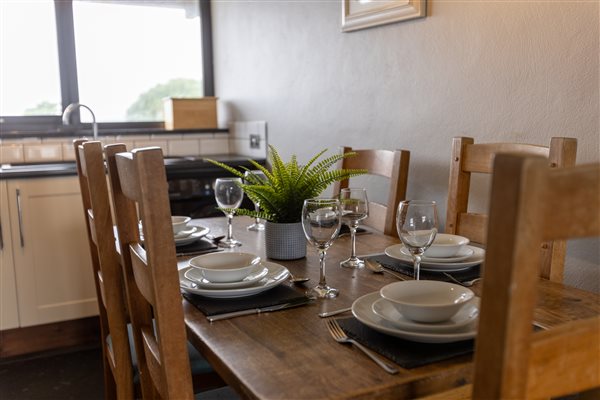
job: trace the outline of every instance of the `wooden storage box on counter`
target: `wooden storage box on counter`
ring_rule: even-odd
[[[213,128],[217,128],[217,124],[216,97],[206,97],[202,98],[168,98],[164,99],[165,129],[171,130],[176,129]]]

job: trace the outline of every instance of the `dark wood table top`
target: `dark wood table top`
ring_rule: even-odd
[[[338,238],[327,254],[326,275],[328,283],[341,291],[336,299],[319,300],[310,305],[266,314],[244,316],[210,323],[194,305],[183,300],[185,318],[189,338],[210,362],[223,379],[245,398],[276,399],[372,398],[391,398],[396,399],[420,397],[470,381],[472,356],[461,356],[409,370],[401,368],[398,374],[390,375],[370,360],[361,352],[347,345],[339,344],[333,340],[318,313],[351,306],[353,301],[364,294],[377,291],[395,279],[385,274],[374,274],[367,269],[351,270],[341,268],[338,263],[348,257],[350,250],[350,237]],[[538,306],[535,317],[541,325],[552,327],[565,321],[590,317],[600,314],[600,296],[540,279]],[[246,231],[251,219],[244,217],[234,217],[234,236],[244,244],[237,249],[265,257],[264,232]],[[319,264],[316,249],[309,245],[306,258],[292,261],[276,261],[288,268],[293,275],[311,277],[305,288],[298,286],[298,291],[317,284],[319,276]],[[400,241],[396,238],[373,233],[357,236],[357,254],[381,253],[387,247]],[[211,234],[216,236],[226,233],[226,218],[211,218],[194,221],[211,229]],[[480,283],[471,288],[479,295]],[[182,257],[180,267],[186,263]]]

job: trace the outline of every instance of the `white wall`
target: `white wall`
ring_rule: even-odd
[[[599,25],[599,2],[543,2],[429,1],[427,18],[341,34],[341,4],[340,0],[320,1],[213,1],[216,90],[219,97],[232,103],[234,120],[267,120],[269,127],[269,141],[286,157],[294,153],[305,160],[324,147],[333,149],[342,144],[360,148],[404,148],[411,151],[408,197],[434,199],[441,205],[441,215],[445,215],[451,137],[472,135],[478,141],[514,141],[548,145],[552,136],[578,137],[578,162],[599,161],[599,147]],[[598,240],[588,240],[570,244],[566,282],[600,292],[600,257]],[[483,211],[486,207],[487,181],[479,180],[473,203]]]

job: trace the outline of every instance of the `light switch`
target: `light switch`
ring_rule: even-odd
[[[250,137],[250,147],[251,149],[255,149],[260,148],[260,135],[256,134],[251,134]]]

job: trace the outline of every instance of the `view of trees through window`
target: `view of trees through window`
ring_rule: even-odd
[[[13,115],[43,115],[36,112],[46,115],[60,115],[61,109],[61,93],[57,44],[57,32],[54,13],[54,5],[52,1],[29,2],[5,1],[0,1],[0,115],[4,116]]]
[[[163,99],[169,97],[201,97],[203,92],[201,81],[189,79],[182,79],[181,78],[171,80],[164,84],[160,84],[141,94],[135,102],[131,106],[127,108],[127,121],[150,121],[163,119]]]
[[[148,0],[124,0],[118,1],[72,0],[73,41],[75,46],[73,50],[77,72],[76,77],[69,73],[66,79],[72,79],[78,93],[78,101],[92,108],[98,122],[151,122],[163,120],[163,99],[169,97],[203,97],[202,45],[199,1],[189,0],[152,1]],[[0,83],[3,88],[0,100],[0,116],[59,116],[66,102],[61,96],[61,83],[59,69],[59,49],[58,42],[61,20],[55,16],[54,7],[62,7],[66,1],[41,0],[37,1],[1,1]],[[81,113],[82,122],[90,122],[89,113]]]
[[[180,98],[201,97],[203,92],[203,88],[202,81],[196,80],[178,78],[180,79],[174,79],[164,84],[160,84],[141,94],[135,102],[131,106],[127,108],[126,117],[126,121],[154,121],[163,119],[163,99],[170,97]],[[23,115],[33,116],[36,115],[51,115],[56,113],[61,108],[60,104],[47,101],[42,101],[34,107],[25,109]]]

